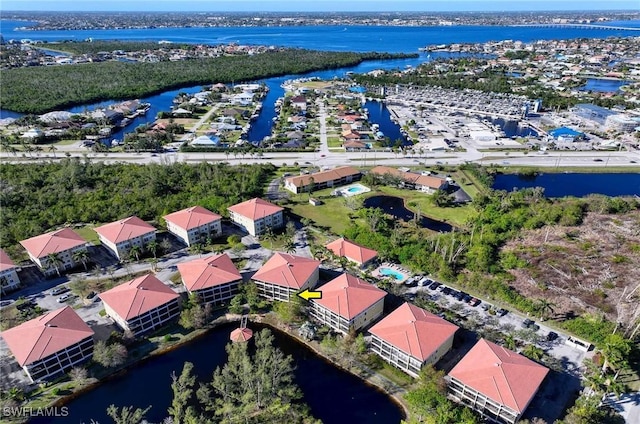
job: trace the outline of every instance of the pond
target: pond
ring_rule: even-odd
[[[380,208],[386,213],[407,222],[414,220],[415,216],[414,212],[405,208],[403,199],[399,197],[382,195],[370,197],[364,201],[364,207],[369,208]],[[449,224],[423,216],[421,215],[420,224],[423,228],[427,228],[434,231],[443,232],[450,232],[454,228]]]
[[[625,196],[640,195],[640,173],[550,173],[527,176],[515,174],[501,174],[496,176],[492,188],[498,190],[505,190],[510,191],[523,188],[538,187],[544,188],[546,197],[563,197],[567,196],[584,197],[593,194],[601,194],[609,196]]]
[[[35,423],[89,423],[92,419],[101,423],[113,422],[105,413],[110,404],[143,408],[153,405],[145,417],[151,422],[160,422],[165,418],[172,399],[171,376],[173,372],[179,375],[185,361],[191,362],[200,381],[209,381],[215,368],[226,362],[225,346],[228,342],[230,333],[238,323],[222,325],[190,343],[175,350],[148,360],[128,372],[113,378],[68,403],[69,416],[62,418],[39,418],[31,421]],[[402,411],[387,395],[356,377],[334,366],[297,341],[278,331],[272,330],[278,347],[294,358],[296,382],[304,393],[304,400],[309,406],[313,415],[324,423],[398,423],[404,418]],[[248,324],[255,332],[267,327],[254,323]]]

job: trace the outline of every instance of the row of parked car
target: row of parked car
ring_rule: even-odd
[[[450,296],[460,301],[467,303],[473,307],[478,306],[481,302],[480,300],[462,291],[458,291],[454,289],[445,286],[440,283],[425,276],[419,275],[408,279],[405,283],[406,286],[411,287],[419,286],[422,287],[426,287],[431,290],[436,290],[441,292],[445,295]]]

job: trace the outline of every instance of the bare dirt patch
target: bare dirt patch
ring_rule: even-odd
[[[554,304],[554,313],[558,316],[574,313],[604,313],[609,320],[629,325],[640,317],[639,303],[640,299],[640,213],[634,212],[623,215],[606,215],[591,213],[585,219],[583,224],[577,227],[549,226],[535,230],[523,232],[521,237],[508,243],[503,250],[515,253],[520,260],[526,261],[527,265],[510,271],[516,278],[512,285],[522,294],[531,298],[544,298]]]

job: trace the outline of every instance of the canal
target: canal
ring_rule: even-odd
[[[227,355],[225,349],[230,333],[239,324],[233,323],[223,325],[212,330],[207,334],[173,351],[147,360],[123,374],[107,380],[92,390],[67,403],[69,415],[63,418],[39,418],[31,421],[35,423],[88,423],[92,420],[102,423],[113,422],[105,413],[110,404],[140,408],[152,407],[145,417],[151,422],[160,422],[165,418],[172,399],[171,373],[180,374],[185,361],[194,363],[194,371],[200,382],[210,381],[214,370],[226,362]],[[281,332],[272,329],[278,347],[286,354],[293,356],[296,368],[295,373],[296,381],[304,395],[304,401],[309,405],[312,415],[325,423],[363,423],[398,423],[404,418],[401,408],[385,394],[349,373],[338,368],[317,355],[304,345]],[[254,332],[266,327],[255,322],[248,325]]]
[[[640,196],[640,173],[548,173],[531,176],[515,174],[500,174],[495,177],[492,189],[510,191],[524,188],[539,187],[544,188],[545,196],[553,198],[566,196],[583,197],[593,194],[600,194],[608,196]]]

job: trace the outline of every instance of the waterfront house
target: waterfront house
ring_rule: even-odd
[[[377,259],[378,252],[342,238],[340,238],[332,242],[328,243],[325,247],[336,255],[345,257],[349,260],[357,264],[360,268],[364,268],[373,262]]]
[[[195,243],[205,243],[207,238],[215,238],[222,235],[222,217],[200,206],[195,206],[163,216],[164,217],[168,231],[173,234],[188,246],[190,246]]]
[[[5,294],[10,291],[17,290],[20,286],[20,281],[17,273],[19,269],[4,250],[0,248],[0,294]]]
[[[285,188],[294,193],[299,193],[310,190],[312,182],[314,191],[326,188],[344,185],[360,179],[363,174],[357,169],[350,166],[343,166],[329,170],[321,171],[315,173],[289,177],[285,178]]]
[[[351,330],[358,330],[367,326],[381,316],[383,311],[386,292],[363,280],[349,274],[344,273],[319,288],[322,293],[321,299],[313,299],[311,305],[311,316],[321,323],[330,327],[334,330],[346,335]]]
[[[473,409],[491,421],[512,424],[517,422],[530,404],[549,370],[545,367],[525,357],[510,350],[485,340],[481,339],[474,346],[458,363],[448,374],[448,393],[457,401]]]
[[[127,218],[98,227],[94,229],[97,233],[100,241],[105,248],[120,260],[130,253],[131,249],[135,247],[141,250],[145,249],[149,242],[156,240],[156,228],[135,216]]]
[[[87,242],[70,228],[63,228],[19,242],[26,250],[31,260],[41,269],[45,276],[49,276],[73,268],[78,265],[75,259],[78,251],[87,251]]]
[[[459,327],[427,311],[409,303],[405,303],[368,330],[372,337],[371,344],[371,350],[387,362],[414,377],[418,377],[421,368],[425,365],[432,365],[436,363],[452,348],[454,336]]]
[[[201,135],[193,140],[191,143],[192,146],[199,147],[219,147],[222,140],[218,137],[213,135]]]
[[[47,313],[3,332],[2,335],[17,362],[23,369],[32,382],[36,382],[60,375],[75,366],[91,358],[93,354],[93,331],[78,315],[71,306],[66,307]]]
[[[260,295],[269,299],[287,302],[297,293],[306,289],[312,289],[317,284],[319,277],[319,270],[320,262],[309,258],[283,253],[277,252],[253,275],[252,279],[258,287],[258,291]]]
[[[98,295],[105,306],[105,311],[123,330],[128,331],[137,336],[160,327],[169,321],[177,318],[180,312],[180,295],[174,291],[150,273],[119,285]]]
[[[284,226],[283,208],[259,198],[255,198],[229,207],[228,209],[232,222],[253,236],[262,234],[270,228],[276,229]]]
[[[210,303],[217,305],[226,302],[239,293],[239,286],[243,278],[227,254],[220,254],[197,259],[177,265],[179,271],[183,282],[188,292],[197,294],[203,303]]]
[[[399,179],[401,187],[421,191],[430,194],[438,190],[446,190],[449,185],[449,181],[443,178],[432,176],[426,173],[421,173],[411,172],[407,170],[402,170],[386,166],[377,166],[370,170],[370,173],[380,176],[389,176]]]
[[[299,109],[305,111],[307,107],[307,102],[305,97],[300,95],[296,96],[291,97],[290,102],[291,106]]]

